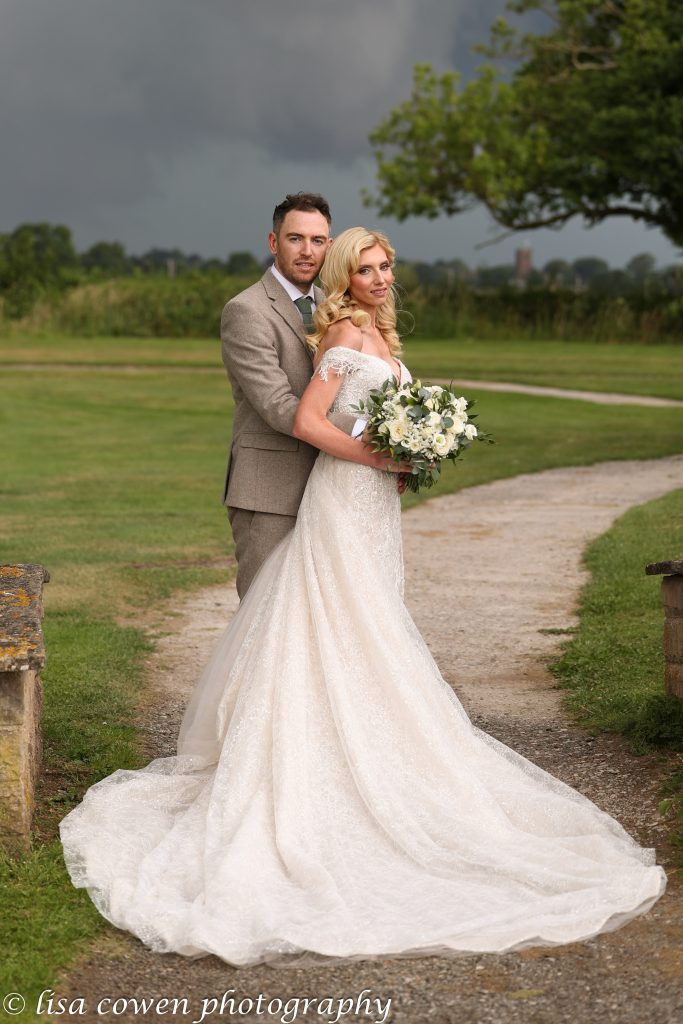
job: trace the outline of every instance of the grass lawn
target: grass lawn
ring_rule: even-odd
[[[552,670],[567,691],[566,705],[583,725],[627,734],[636,751],[648,750],[652,743],[670,742],[683,748],[683,702],[665,696],[663,684],[664,666],[662,637],[663,611],[660,593],[661,577],[646,576],[644,568],[647,563],[683,557],[683,488],[624,513],[607,533],[596,539],[585,552],[584,561],[592,576],[583,590],[580,602],[580,626]]]
[[[445,341],[414,340],[406,343],[407,361],[425,376],[502,381],[576,389],[646,395],[683,399],[683,345],[663,345],[607,344],[572,342]]]
[[[144,764],[136,742],[135,712],[149,640],[134,617],[173,593],[228,579],[231,542],[226,514],[220,503],[233,412],[216,342],[185,342],[53,339],[21,355],[30,360],[65,358],[132,361],[136,349],[150,361],[150,370],[138,373],[104,369],[5,370],[0,422],[4,442],[0,480],[0,562],[41,562],[52,574],[45,590],[45,629],[49,659],[44,673],[44,774],[50,781],[50,796],[37,809],[34,852],[18,860],[0,859],[0,895],[4,923],[0,936],[0,988],[37,994],[71,958],[84,939],[109,926],[98,916],[86,894],[72,889],[63,865],[55,825],[92,782],[117,768]],[[602,406],[570,401],[477,392],[481,425],[497,436],[497,446],[473,446],[460,467],[450,467],[433,495],[505,476],[567,464],[586,464],[614,458],[652,458],[681,451],[681,410]],[[449,361],[457,350],[442,343],[417,355],[405,357],[414,366],[438,347]],[[188,370],[165,368],[162,360],[184,353]],[[434,363],[433,375],[448,375],[448,363]],[[203,357],[217,372],[195,372]],[[0,359],[9,358],[7,342],[1,342]],[[612,378],[604,378],[598,386],[607,390]],[[586,354],[598,346],[575,346]],[[487,375],[501,377],[494,366]]]
[[[664,692],[664,660],[662,638],[663,611],[660,593],[661,577],[645,576],[644,565],[683,557],[683,488],[626,512],[608,532],[591,543],[583,558],[592,576],[581,595],[579,629],[550,669],[566,690],[565,705],[585,728],[623,733],[634,751],[642,752],[665,746],[674,751],[683,751],[683,701]],[[662,794],[666,799],[659,808],[667,815],[671,842],[677,847],[677,867],[683,867],[683,768],[674,768]]]
[[[440,340],[410,340],[405,341],[405,360],[414,374],[435,377],[494,380],[683,399],[683,345],[600,344],[575,342]],[[25,361],[85,362],[111,364],[132,363],[151,366],[171,365],[222,368],[219,339],[109,338],[81,338],[48,336],[44,338],[26,337],[0,338],[0,365]]]

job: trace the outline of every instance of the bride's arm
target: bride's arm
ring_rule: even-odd
[[[394,461],[378,452],[375,452],[361,440],[353,438],[327,420],[327,414],[341,385],[342,378],[335,372],[331,372],[327,381],[322,380],[315,374],[303,394],[296,411],[292,432],[294,436],[333,456],[379,469],[400,469]]]
[[[401,469],[394,460],[372,449],[361,440],[352,438],[342,430],[334,426],[326,417],[343,381],[343,372],[331,371],[327,380],[321,379],[316,370],[315,374],[301,397],[295,416],[292,432],[294,436],[333,456],[379,469],[389,469],[397,472]],[[360,351],[360,346],[354,336],[340,331],[336,343]]]

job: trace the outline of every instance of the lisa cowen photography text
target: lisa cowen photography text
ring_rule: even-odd
[[[474,403],[442,386],[424,384],[419,379],[400,385],[388,378],[381,387],[371,390],[367,399],[360,401],[355,408],[367,421],[364,437],[374,449],[388,454],[399,463],[409,463],[412,469],[405,474],[406,488],[414,492],[433,486],[439,479],[442,461],[446,460],[455,461],[474,440],[493,443],[493,437],[479,429],[473,421],[477,418],[470,411]]]

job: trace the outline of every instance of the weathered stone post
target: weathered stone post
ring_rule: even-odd
[[[40,718],[42,706],[42,685],[39,674],[46,660],[41,623],[43,612],[42,596],[44,583],[50,579],[48,571],[41,565],[30,564],[0,565],[0,846],[15,851],[29,849],[35,794],[35,785],[39,774],[42,745]]]
[[[666,692],[683,700],[683,560],[672,560],[672,561],[648,564],[645,569],[647,575],[663,575],[661,590],[665,613],[664,636],[665,670],[665,684]]]

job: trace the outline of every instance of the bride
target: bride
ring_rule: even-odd
[[[234,966],[267,962],[276,965],[424,955],[459,956],[576,942],[619,927],[653,907],[668,880],[652,849],[641,847],[619,823],[587,798],[474,725],[442,675],[403,603],[403,571],[398,480],[365,445],[343,434],[325,419],[330,406],[346,412],[392,374],[402,382],[411,378],[400,359],[392,285],[393,248],[382,234],[355,227],[341,234],[329,250],[322,275],[328,299],[316,310],[314,374],[297,411],[295,434],[322,449],[309,477],[295,527],[265,561],[211,655],[185,711],[174,756],[158,757],[140,770],[119,770],[98,782],[59,824],[65,862],[74,886],[85,887],[100,913],[117,927],[130,931],[152,950],[198,957],[213,953]]]

